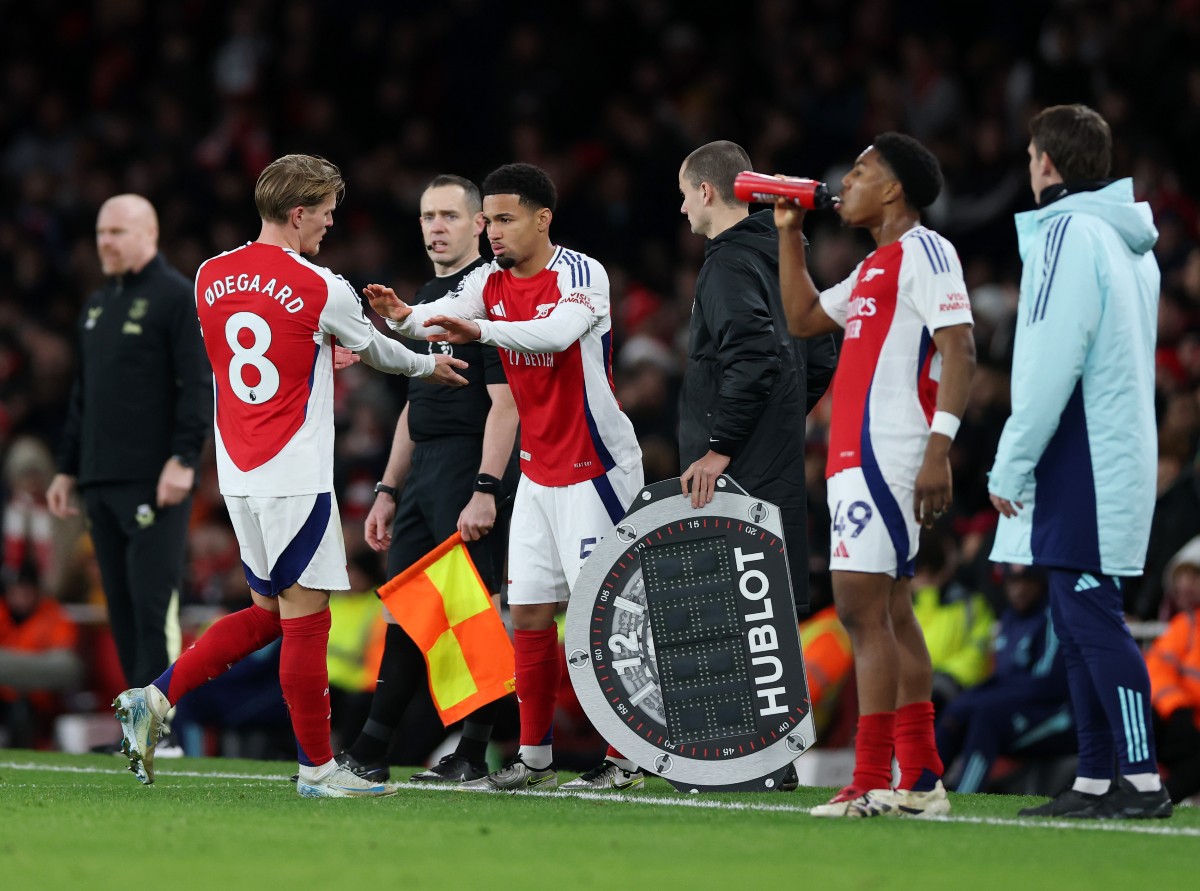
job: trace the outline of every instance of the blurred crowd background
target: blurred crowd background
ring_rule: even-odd
[[[257,237],[252,185],[267,162],[286,152],[322,153],[343,168],[349,187],[319,260],[358,286],[377,280],[409,294],[431,275],[416,223],[419,193],[435,173],[458,173],[478,181],[498,164],[522,160],[547,168],[560,190],[554,240],[598,258],[611,274],[617,391],[643,442],[647,482],[678,475],[676,407],[693,287],[705,247],[680,214],[676,171],[689,151],[713,139],[732,139],[747,148],[756,169],[837,181],[875,134],[897,128],[929,144],[942,162],[947,186],[926,220],[959,248],[975,313],[980,367],[955,451],[955,507],[934,535],[956,582],[1002,607],[1001,576],[985,559],[996,516],[987,501],[986,477],[1005,416],[1019,266],[1012,213],[1033,207],[1024,154],[1029,114],[1045,105],[1080,101],[1101,110],[1115,132],[1115,176],[1133,176],[1138,197],[1150,203],[1161,235],[1155,251],[1163,271],[1157,372],[1160,434],[1159,513],[1146,577],[1128,588],[1127,612],[1140,619],[1163,619],[1162,566],[1200,527],[1197,445],[1200,428],[1200,164],[1200,0],[1017,0],[984,4],[922,0],[751,0],[738,4],[657,0],[498,3],[319,0],[154,3],[149,0],[0,0],[0,427],[6,567],[35,560],[43,590],[65,603],[103,603],[86,536],[50,520],[43,506],[75,361],[74,324],[84,299],[100,282],[93,227],[101,201],[124,190],[146,195],[159,209],[163,254],[189,277],[205,258]],[[362,542],[362,522],[386,459],[404,383],[358,366],[337,375],[337,486],[351,559],[369,584],[381,581],[381,564]],[[218,495],[211,448],[203,463],[190,543],[186,605],[244,605],[246,587],[235,541]],[[823,465],[828,404],[820,405],[807,428],[814,610],[829,602]],[[845,277],[871,247],[864,234],[840,230],[832,217],[809,216],[817,284],[827,286]]]

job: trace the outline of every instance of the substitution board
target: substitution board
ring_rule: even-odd
[[[728,476],[721,476],[709,505],[694,510],[676,478],[645,487],[612,534],[599,543],[584,565],[567,607],[565,640],[570,679],[585,713],[607,741],[644,769],[687,791],[776,790],[790,762],[815,743],[814,731],[779,508],[747,494]]]

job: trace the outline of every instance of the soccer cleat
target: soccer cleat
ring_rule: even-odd
[[[335,759],[338,765],[347,769],[362,778],[375,783],[384,783],[390,780],[390,767],[387,763],[362,764],[348,752],[342,752],[337,755]]]
[[[1164,786],[1157,790],[1143,792],[1138,790],[1125,777],[1120,777],[1107,793],[1101,796],[1086,807],[1065,816],[1080,819],[1144,819],[1167,818],[1172,816],[1173,809],[1169,794]]]
[[[363,778],[346,767],[339,765],[324,776],[314,780],[299,779],[296,786],[297,792],[301,797],[312,798],[380,797],[395,794],[397,790],[396,786]]]
[[[601,790],[630,791],[644,786],[645,774],[639,769],[627,771],[606,758],[602,763],[563,785],[561,788],[566,791]]]
[[[443,757],[437,765],[413,775],[410,780],[414,782],[425,783],[439,783],[458,784],[481,779],[487,776],[488,771],[485,765],[471,763],[468,759],[461,755],[455,754],[450,754]]]
[[[896,816],[925,817],[946,815],[951,811],[950,803],[942,782],[938,779],[933,789],[925,791],[880,789],[872,791],[850,803],[845,816],[852,817]]]
[[[864,797],[865,793],[856,787],[852,786],[846,786],[836,794],[825,804],[816,806],[810,809],[810,815],[818,817],[839,817],[846,816],[847,810],[850,804]]]
[[[495,772],[478,779],[460,784],[459,789],[474,791],[504,791],[511,792],[553,789],[557,787],[557,773],[553,765],[540,769],[531,768],[517,755],[511,759],[501,768]]]
[[[1081,792],[1072,788],[1068,788],[1055,797],[1040,805],[1022,809],[1017,813],[1021,817],[1073,817],[1081,814],[1091,808],[1105,796]]]
[[[154,783],[154,760],[155,750],[163,731],[163,719],[168,709],[164,709],[161,716],[155,706],[154,699],[163,699],[162,694],[155,689],[153,694],[150,688],[132,688],[119,694],[113,702],[116,716],[121,723],[123,737],[121,745],[122,751],[129,761],[129,768],[141,783],[149,785]]]

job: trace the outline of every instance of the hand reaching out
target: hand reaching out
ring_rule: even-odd
[[[447,342],[453,344],[463,344],[479,340],[481,333],[479,325],[473,321],[455,317],[438,315],[429,319],[424,323],[424,327],[439,327],[444,329],[444,333],[429,334],[426,339],[431,342]]]
[[[404,320],[411,314],[412,310],[410,306],[399,299],[391,288],[378,284],[369,284],[362,289],[364,294],[368,299],[372,308],[382,317],[399,322]]]

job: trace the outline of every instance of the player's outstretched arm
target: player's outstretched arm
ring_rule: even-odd
[[[424,328],[435,329],[427,334],[427,340],[431,342],[446,342],[459,345],[475,341],[480,338],[480,327],[475,321],[437,314],[424,322]]]
[[[436,384],[450,386],[464,386],[467,382],[455,369],[466,369],[467,362],[443,354],[433,355],[415,353],[400,343],[380,333],[374,333],[365,345],[355,350],[367,365],[385,372],[403,374],[407,376],[426,378]]]
[[[412,312],[412,307],[400,300],[392,289],[383,285],[372,283],[363,288],[363,293],[368,299],[372,308],[383,318],[402,323]]]

